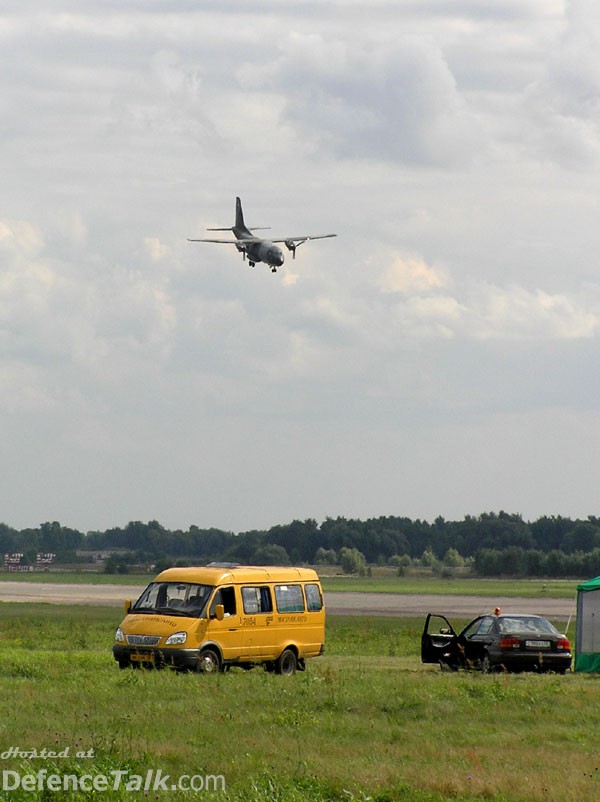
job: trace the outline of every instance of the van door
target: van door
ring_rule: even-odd
[[[275,639],[273,628],[274,617],[271,590],[269,586],[245,586],[241,588],[243,611],[242,623],[244,628],[244,639],[252,659],[273,659],[274,643]]]
[[[249,658],[249,649],[244,637],[240,601],[237,595],[235,586],[227,586],[218,589],[214,595],[209,608],[209,620],[207,630],[207,639],[213,641],[218,644],[226,661]],[[215,607],[219,604],[223,604],[225,615],[221,622],[215,616]]]
[[[325,635],[324,613],[322,592],[319,584],[315,583],[306,583],[304,586],[304,593],[306,602],[307,618],[307,624],[303,627],[304,633],[303,643],[306,656],[313,656],[321,654],[324,647]]]

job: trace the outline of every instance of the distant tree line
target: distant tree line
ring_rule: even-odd
[[[589,516],[586,520],[544,516],[532,522],[525,522],[521,515],[499,512],[466,517],[460,521],[447,521],[440,516],[432,522],[392,516],[367,519],[328,518],[319,525],[315,519],[297,520],[267,529],[235,533],[214,528],[202,529],[194,525],[185,530],[168,530],[157,521],[128,523],[125,527],[84,533],[62,526],[57,522],[46,522],[36,528],[19,531],[0,523],[0,553],[21,552],[33,562],[36,552],[54,552],[59,562],[75,562],[79,550],[118,551],[119,557],[112,557],[112,568],[129,563],[151,562],[155,563],[227,561],[249,564],[342,564],[345,570],[361,573],[369,565],[429,565],[460,566],[467,562],[477,574],[484,576],[588,576],[600,574],[600,518]]]

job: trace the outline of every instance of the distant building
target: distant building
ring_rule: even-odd
[[[90,562],[99,563],[103,562],[110,558],[113,555],[129,554],[131,550],[123,548],[111,548],[113,549],[97,550],[91,550],[79,549],[75,551],[76,557],[84,559]]]

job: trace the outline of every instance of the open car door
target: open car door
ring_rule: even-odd
[[[442,615],[429,613],[426,618],[421,640],[421,658],[423,663],[431,663],[453,665],[457,664],[459,650],[458,646],[457,635],[449,621]]]

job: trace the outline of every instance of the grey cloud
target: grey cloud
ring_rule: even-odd
[[[596,17],[596,10],[585,0],[572,0],[567,6],[569,12],[561,35],[553,44],[546,56],[542,73],[532,81],[524,94],[524,113],[532,128],[524,134],[542,158],[552,160],[568,168],[581,168],[597,164],[600,157],[600,126],[598,122],[600,107],[600,26]]]
[[[433,41],[402,36],[394,42],[343,41],[315,34],[305,35],[291,33],[282,44],[279,58],[262,68],[246,65],[240,72],[240,79],[249,86],[270,88],[281,93],[285,101],[284,117],[302,130],[315,142],[340,156],[392,160],[405,163],[449,165],[471,161],[472,151],[481,147],[477,124],[460,95],[444,57]]]

